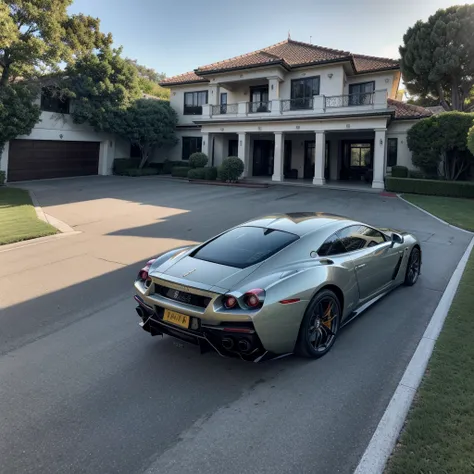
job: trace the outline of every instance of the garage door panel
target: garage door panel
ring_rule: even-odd
[[[8,171],[8,181],[14,181],[55,178],[94,175],[98,174],[98,167],[100,147],[100,142],[45,141],[41,140],[12,140],[10,144]]]

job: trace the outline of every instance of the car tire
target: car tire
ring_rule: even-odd
[[[413,286],[417,281],[420,274],[421,268],[421,252],[418,247],[414,247],[411,251],[406,270],[405,278],[404,283],[407,286]]]
[[[309,358],[319,358],[326,354],[332,347],[336,339],[339,330],[342,314],[342,310],[340,302],[336,294],[327,288],[317,293],[310,302],[306,310],[301,324],[297,343],[296,344],[295,351],[298,355]],[[321,340],[321,345],[317,348],[318,338],[322,336],[327,338],[327,344],[323,344],[324,340]]]

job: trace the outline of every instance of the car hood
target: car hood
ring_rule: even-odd
[[[167,279],[188,286],[210,291],[223,292],[228,291],[235,287],[239,282],[248,276],[257,269],[259,265],[251,266],[243,269],[226,266],[202,260],[187,256],[177,260],[177,262],[168,267],[164,266],[158,268],[149,274],[153,277]]]

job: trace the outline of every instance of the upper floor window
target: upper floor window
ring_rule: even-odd
[[[184,115],[202,115],[202,106],[208,103],[208,91],[201,91],[197,92],[188,92],[184,93],[184,112],[183,110]]]
[[[313,109],[313,96],[320,94],[320,76],[297,79],[291,81],[291,110],[306,109]]]
[[[349,105],[369,105],[373,103],[373,93],[375,89],[375,81],[369,81],[371,82],[358,83],[349,85]]]
[[[387,166],[390,167],[395,166],[397,165],[398,143],[398,139],[396,138],[388,138],[387,143]]]
[[[64,114],[68,114],[70,107],[70,102],[69,98],[65,97],[60,97],[56,89],[52,88],[46,88],[42,88],[40,109],[43,111],[59,113]]]

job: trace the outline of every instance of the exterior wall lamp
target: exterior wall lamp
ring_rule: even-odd
[[[333,75],[333,73],[329,73],[328,75],[329,79],[332,79]]]

